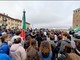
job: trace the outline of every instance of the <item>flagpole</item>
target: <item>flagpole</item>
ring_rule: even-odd
[[[24,41],[25,39],[25,37],[26,33],[25,35],[26,27],[26,16],[25,15],[26,11],[24,9],[23,13],[22,22],[22,27],[21,36]]]

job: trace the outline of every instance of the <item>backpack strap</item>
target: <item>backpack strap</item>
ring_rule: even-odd
[[[76,54],[79,56],[80,56],[80,51],[77,49],[75,49]]]

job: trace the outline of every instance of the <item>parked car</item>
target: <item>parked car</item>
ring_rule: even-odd
[[[80,31],[79,31],[75,33],[74,32],[73,37],[80,39]]]
[[[73,35],[75,32],[76,31],[73,30],[69,31],[69,34]]]

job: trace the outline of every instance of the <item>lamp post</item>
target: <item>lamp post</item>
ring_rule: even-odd
[[[5,30],[7,25],[6,23],[7,19],[7,18],[3,16],[2,19],[2,29]]]

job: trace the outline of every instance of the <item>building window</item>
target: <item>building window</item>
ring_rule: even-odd
[[[78,27],[78,25],[75,26]]]
[[[9,22],[8,22],[9,24],[11,23]]]
[[[14,23],[11,23],[11,25],[14,25]]]
[[[78,15],[75,16],[78,17]]]

